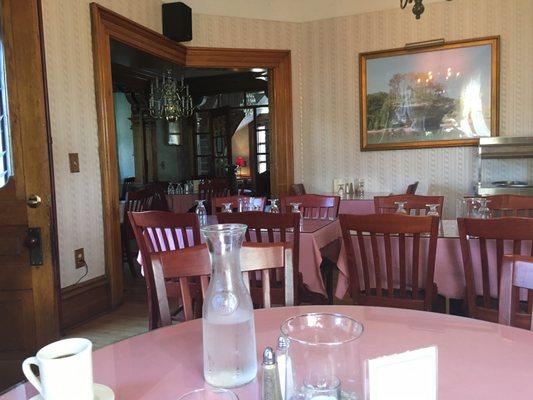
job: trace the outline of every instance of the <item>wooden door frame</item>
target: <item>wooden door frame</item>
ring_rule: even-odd
[[[188,67],[205,68],[249,68],[260,67],[269,69],[269,102],[271,110],[271,155],[270,166],[272,195],[281,196],[287,194],[294,178],[293,153],[293,136],[291,66],[291,54],[289,50],[275,50],[187,47],[177,43],[156,32],[95,3],[90,3],[91,12],[96,101],[98,121],[99,151],[102,186],[103,221],[105,249],[106,274],[110,284],[112,308],[119,305],[123,297],[122,256],[119,217],[118,168],[111,68],[110,39],[116,40],[142,51],[171,62]]]

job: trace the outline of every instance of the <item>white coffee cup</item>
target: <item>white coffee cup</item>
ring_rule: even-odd
[[[22,364],[23,371],[27,379],[39,392],[44,400],[94,400],[92,358],[92,342],[82,338],[71,338],[62,340],[49,344],[38,351],[35,357],[28,357]],[[31,365],[35,365],[39,368],[40,378],[35,375],[31,369]]]

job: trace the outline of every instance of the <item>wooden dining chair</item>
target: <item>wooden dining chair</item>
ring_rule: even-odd
[[[533,256],[504,255],[502,263],[502,274],[500,284],[499,313],[498,322],[504,325],[515,325],[515,317],[517,313],[525,314],[524,317],[530,319],[529,329],[533,332],[532,303],[528,302],[527,306],[524,311],[520,309],[520,289],[524,289],[529,291],[533,291]]]
[[[154,211],[147,212],[129,212],[128,216],[131,223],[140,252],[143,264],[143,270],[147,289],[149,312],[149,329],[154,329],[161,326],[161,317],[159,313],[157,297],[155,291],[153,271],[151,263],[151,254],[159,253],[186,248],[201,244],[199,222],[196,214],[186,213],[181,214],[168,212]],[[172,297],[179,298],[179,289],[176,282],[167,281],[167,291]]]
[[[458,225],[466,287],[466,298],[468,317],[494,322],[498,322],[498,304],[501,274],[504,254],[525,255],[529,256],[533,255],[533,218],[509,217],[486,219],[458,218]],[[525,328],[529,328],[529,318],[518,314],[515,319],[516,325]],[[528,295],[528,307],[531,311],[531,305],[533,301],[533,292]]]
[[[304,218],[317,219],[337,218],[339,209],[340,200],[340,196],[328,196],[312,194],[305,194],[300,196],[288,196],[281,198],[281,209],[283,213],[292,211],[291,203],[301,203],[300,209]]]
[[[182,250],[153,254],[151,262],[154,278],[159,311],[161,318],[161,326],[171,325],[171,318],[169,310],[166,280],[178,280],[180,288],[185,320],[187,321],[199,316],[198,308],[193,308],[194,303],[191,295],[189,278],[195,277],[200,279],[200,289],[202,300],[208,285],[211,268],[209,252],[206,245],[200,245]],[[261,271],[262,291],[262,303],[265,308],[270,308],[272,303],[270,288],[270,270],[283,269],[285,278],[284,296],[284,304],[291,307],[294,303],[294,298],[292,262],[292,247],[286,247],[283,243],[245,243],[241,249],[240,260],[244,283],[250,291],[250,276],[255,276],[255,271]]]
[[[127,216],[128,212],[139,212],[146,211],[151,209],[154,196],[154,191],[144,189],[142,190],[131,192],[132,191],[126,193],[126,198],[123,211],[123,216],[121,228],[122,248],[125,259],[129,267],[132,276],[137,277],[138,275],[135,266],[134,258],[135,250],[131,245],[131,241],[135,238],[132,226]]]
[[[412,184],[408,185],[407,189],[405,194],[412,195],[414,195],[415,194],[419,184],[419,181],[417,181]]]
[[[211,208],[213,213],[218,213],[222,211],[224,203],[232,203],[232,210],[237,212],[239,203],[239,198],[248,203],[252,202],[253,206],[259,206],[260,210],[258,211],[264,211],[266,203],[266,197],[261,197],[239,196],[228,196],[224,197],[213,197],[211,200]]]
[[[405,210],[411,215],[421,215],[426,214],[429,209],[426,205],[429,204],[439,204],[438,211],[442,217],[444,202],[444,196],[423,196],[411,194],[404,194],[402,195],[378,196],[374,196],[374,205],[376,213],[395,213],[397,209],[396,202],[406,202]]]
[[[292,248],[292,259],[294,290],[295,304],[299,304],[300,300],[300,290],[303,286],[303,281],[299,269],[300,232],[299,227],[300,216],[295,213],[284,214],[280,213],[250,212],[244,212],[240,213],[223,213],[217,214],[218,223],[236,223],[248,225],[245,235],[245,242],[268,243],[281,243],[288,247]],[[278,304],[284,300],[284,287],[283,276],[279,275],[279,270],[276,275],[273,271],[271,275],[272,286],[272,294],[273,298]],[[255,280],[253,275],[251,278],[251,292],[254,303],[259,304],[261,303],[260,291],[261,283]]]
[[[489,201],[487,205],[492,212],[494,217],[503,217],[507,216],[524,217],[529,217],[533,218],[533,196],[505,195],[486,196]]]
[[[221,179],[215,179],[204,182],[200,182],[198,188],[198,198],[201,200],[206,200],[205,205],[209,214],[214,213],[211,209],[211,202],[212,198],[217,197],[224,197],[229,196],[230,192],[230,188],[227,180]]]
[[[348,260],[350,293],[354,304],[403,308],[431,311],[437,299],[437,287],[434,281],[434,277],[439,221],[439,217],[415,216],[393,214],[348,215],[342,213],[339,217]],[[425,241],[428,241],[427,258],[421,258],[421,252],[424,251]],[[423,285],[419,284],[424,276]]]
[[[147,185],[145,189],[150,190],[154,193],[154,195],[150,209],[160,211],[170,211],[170,207],[169,207],[165,191],[168,186],[168,182],[154,182]]]
[[[292,184],[290,187],[290,195],[297,196],[305,195],[306,193],[305,187],[304,184],[300,183],[296,184]]]
[[[124,178],[121,190],[120,200],[125,200],[126,196],[127,193],[133,189],[135,182],[135,177],[126,177],[128,178]]]

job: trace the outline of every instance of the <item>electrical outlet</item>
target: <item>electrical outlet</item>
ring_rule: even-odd
[[[86,265],[84,253],[84,248],[81,248],[74,251],[75,259],[75,265],[76,269],[85,267]]]
[[[69,160],[70,172],[73,173],[79,173],[80,171],[79,158],[78,153],[69,153]]]

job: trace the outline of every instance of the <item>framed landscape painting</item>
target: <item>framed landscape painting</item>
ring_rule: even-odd
[[[359,54],[360,72],[361,150],[386,150],[415,148],[477,145],[479,137],[498,136],[499,58],[499,37],[486,38],[434,44],[430,46],[417,46]]]

